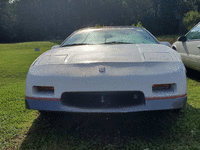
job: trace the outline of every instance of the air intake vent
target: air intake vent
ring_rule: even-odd
[[[139,91],[113,91],[111,92],[67,92],[63,93],[61,97],[61,101],[64,105],[82,108],[112,108],[127,107],[139,105],[144,105],[145,103],[145,98],[143,93]]]

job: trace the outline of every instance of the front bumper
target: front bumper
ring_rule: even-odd
[[[159,97],[149,98],[145,98],[145,103],[141,105],[126,107],[114,107],[99,109],[101,108],[93,108],[75,107],[67,106],[62,104],[61,99],[57,98],[57,99],[46,98],[40,99],[42,98],[27,97],[25,98],[26,106],[27,109],[31,109],[47,111],[58,111],[69,112],[88,113],[120,113],[133,112],[146,111],[161,110],[174,109],[178,109],[184,107],[187,101],[187,96],[186,94],[184,95],[175,96],[167,97]]]

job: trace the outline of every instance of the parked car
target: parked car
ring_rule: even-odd
[[[25,93],[26,108],[42,111],[59,111],[72,112],[95,113],[115,113],[175,109],[180,109],[185,106],[187,99],[187,87],[185,69],[184,65],[181,60],[180,54],[169,47],[161,44],[153,35],[144,28],[134,27],[104,27],[102,28],[87,28],[76,31],[72,34],[58,46],[54,46],[51,50],[47,51],[37,58],[31,65],[27,75]]]
[[[182,60],[185,65],[186,66],[193,69],[200,71],[200,23],[199,23],[189,31],[186,35],[182,36],[179,37],[177,41],[173,44],[172,43],[172,48],[180,53]]]

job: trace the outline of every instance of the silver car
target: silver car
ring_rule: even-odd
[[[29,69],[26,80],[25,98],[26,108],[42,111],[60,111],[86,113],[119,113],[145,111],[173,109],[178,110],[185,106],[187,99],[187,84],[184,64],[182,62],[179,53],[167,46],[163,45],[152,35],[145,28],[131,27],[104,27],[102,28],[87,28],[76,31],[71,35],[59,46],[54,46],[54,48],[44,53],[35,60]]]
[[[182,60],[185,65],[186,66],[193,69],[200,71],[200,21],[196,26],[191,29],[185,36],[180,36],[177,41],[173,44],[172,43],[172,48],[180,53]]]

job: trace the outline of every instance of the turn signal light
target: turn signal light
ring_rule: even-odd
[[[35,88],[36,88],[38,92],[54,92],[54,87],[46,86],[35,86]]]
[[[170,90],[172,86],[171,85],[173,84],[155,84],[151,86],[153,87],[152,88],[153,92],[160,91]]]

